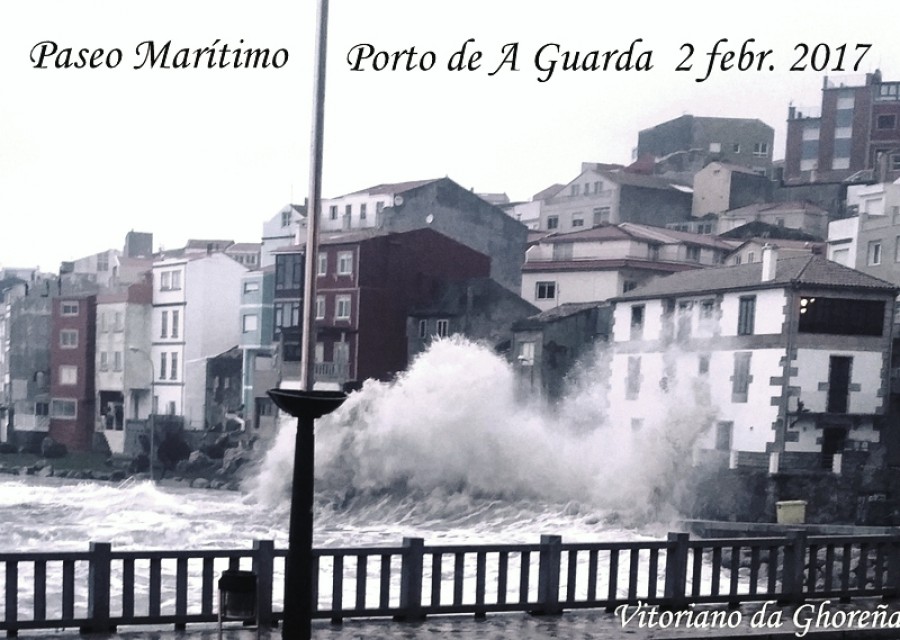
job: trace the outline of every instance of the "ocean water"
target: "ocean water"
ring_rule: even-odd
[[[369,381],[336,412],[317,422],[315,545],[322,546],[395,545],[405,536],[420,536],[428,543],[535,542],[541,534],[557,534],[568,540],[626,540],[638,537],[662,537],[675,514],[670,504],[680,484],[686,454],[710,420],[710,408],[688,402],[659,408],[666,417],[659,433],[632,430],[607,421],[608,352],[600,350],[571,377],[568,395],[552,409],[533,402],[519,387],[510,365],[486,347],[458,338],[438,340],[402,375],[390,383]],[[280,546],[286,545],[295,422],[288,417],[259,468],[248,477],[240,493],[165,487],[130,480],[118,485],[16,477],[0,479],[0,551],[85,549],[89,541],[110,541],[115,548],[140,549],[242,548],[256,539],[272,539]]]

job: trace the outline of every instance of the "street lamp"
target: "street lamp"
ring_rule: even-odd
[[[150,366],[151,373],[150,390],[150,410],[148,414],[148,420],[150,428],[150,449],[148,459],[149,472],[151,484],[154,480],[153,459],[155,443],[155,422],[154,397],[156,372],[152,358],[146,351],[138,347],[131,346],[127,349],[132,352],[140,354],[145,357]]]

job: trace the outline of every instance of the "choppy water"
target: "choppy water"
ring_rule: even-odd
[[[403,536],[417,535],[429,542],[535,542],[541,534],[556,533],[567,539],[623,540],[645,535],[660,537],[671,514],[666,507],[683,465],[684,450],[672,446],[673,440],[690,447],[708,420],[708,408],[697,406],[672,407],[660,437],[609,425],[606,420],[606,359],[603,354],[583,367],[566,400],[552,412],[530,402],[519,392],[511,367],[487,349],[460,339],[438,341],[393,383],[368,382],[337,411],[317,424],[317,497],[315,542],[316,546],[356,546],[364,544],[398,544]],[[110,541],[115,548],[168,549],[248,547],[254,539],[274,539],[279,546],[286,546],[294,424],[287,421],[262,466],[240,493],[158,487],[147,483],[126,482],[120,485],[16,478],[0,479],[0,551],[85,549],[89,541]]]

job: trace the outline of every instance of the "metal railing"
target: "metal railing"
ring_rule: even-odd
[[[398,620],[416,620],[435,614],[473,614],[479,618],[493,612],[523,611],[538,614],[557,614],[567,609],[615,607],[639,602],[681,608],[694,603],[740,603],[771,600],[795,604],[811,598],[897,597],[900,572],[900,535],[814,536],[792,531],[787,537],[692,539],[685,533],[673,533],[664,541],[564,543],[560,536],[542,536],[539,544],[449,545],[426,546],[421,538],[405,538],[401,546],[314,550],[313,616],[338,622],[349,617],[392,617]],[[91,543],[89,551],[49,553],[0,553],[0,579],[5,593],[0,606],[0,629],[14,637],[19,630],[76,627],[83,632],[108,632],[121,625],[176,625],[216,622],[216,580],[223,569],[250,569],[257,574],[259,623],[269,626],[283,617],[284,550],[277,550],[271,541],[256,541],[252,549],[196,551],[114,551],[108,543]]]

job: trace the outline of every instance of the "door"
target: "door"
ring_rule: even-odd
[[[830,360],[828,389],[827,396],[826,412],[831,413],[848,413],[849,391],[852,358],[845,356],[832,356]]]

